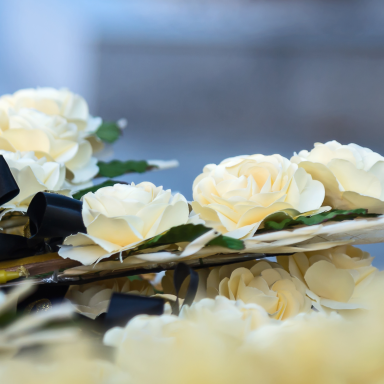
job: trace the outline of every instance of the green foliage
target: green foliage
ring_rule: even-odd
[[[96,132],[96,135],[103,141],[108,143],[112,143],[116,141],[120,136],[121,135],[121,131],[117,123],[113,122],[103,122]]]
[[[309,217],[301,216],[295,219],[287,218],[279,222],[273,220],[269,220],[265,221],[264,226],[264,230],[281,230],[289,228],[293,226],[301,225],[305,225],[310,226],[320,224],[329,221],[337,221],[352,220],[358,217],[377,217],[377,214],[368,214],[366,209],[340,210],[335,209],[330,211],[317,214]]]
[[[109,162],[98,161],[99,171],[98,177],[106,177],[111,178],[123,175],[123,174],[135,172],[136,173],[142,173],[154,167],[150,166],[145,160],[139,161],[129,160],[127,161],[113,160]]]
[[[201,224],[196,225],[192,224],[185,224],[174,227],[162,234],[160,234],[150,239],[139,247],[140,250],[150,248],[159,247],[157,246],[168,245],[183,242],[191,242],[212,229],[208,228]],[[234,250],[240,250],[244,249],[244,245],[243,241],[221,235],[207,243],[207,246],[219,246]]]
[[[81,190],[77,192],[73,195],[73,198],[80,200],[82,196],[90,192],[96,192],[98,189],[109,186],[113,186],[113,185],[118,183],[123,184],[127,184],[124,182],[112,180],[106,180],[106,181],[100,184]]]

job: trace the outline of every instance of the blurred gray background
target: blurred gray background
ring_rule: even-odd
[[[258,153],[268,154],[277,153],[290,157],[294,151],[312,148],[314,142],[335,139],[344,143],[354,142],[384,154],[384,2],[380,0],[279,1],[205,0],[166,1],[160,0],[56,0],[0,0],[0,93],[10,93],[20,88],[40,86],[68,87],[88,99],[92,114],[101,116],[106,120],[128,119],[129,124],[122,139],[114,147],[116,159],[178,159],[181,167],[172,170],[125,176],[124,180],[137,182],[147,180],[182,193],[191,199],[191,184],[206,163],[216,163],[229,156]],[[381,244],[364,247],[380,258],[384,261],[384,248]]]

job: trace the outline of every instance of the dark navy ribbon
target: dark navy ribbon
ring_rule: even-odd
[[[136,316],[141,314],[154,315],[161,315],[164,311],[164,300],[156,297],[149,297],[130,294],[114,293],[112,296],[110,304],[105,319],[106,324],[108,328],[115,326],[125,326],[129,320]]]
[[[30,204],[27,213],[30,220],[30,226],[31,238],[10,234],[0,233],[0,261],[16,259],[35,255],[41,253],[49,252],[57,249],[57,244],[61,244],[63,239],[68,236],[80,232],[86,232],[82,217],[82,202],[76,200],[72,198],[53,193],[40,192],[35,195]],[[21,192],[4,157],[0,154],[0,206],[5,204],[17,196]]]
[[[179,315],[180,310],[179,303],[179,296],[181,287],[186,278],[189,276],[190,280],[184,300],[183,304],[181,307],[185,305],[191,305],[196,297],[198,287],[199,279],[198,273],[196,272],[185,263],[179,263],[176,267],[174,271],[174,285],[176,293],[176,302],[172,304],[172,314]]]
[[[38,192],[32,200],[27,211],[30,221],[30,226],[31,238],[64,238],[70,235],[81,232],[86,234],[86,229],[83,222],[82,215],[82,202],[72,198],[58,194],[52,193]]]
[[[2,155],[0,155],[0,207],[10,201],[20,193],[20,190],[17,184],[7,163]]]

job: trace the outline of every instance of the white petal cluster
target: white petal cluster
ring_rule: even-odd
[[[314,147],[311,151],[303,150],[293,156],[290,160],[298,165],[311,175],[313,179],[317,180],[324,184],[326,197],[324,203],[338,209],[348,209],[366,208],[371,213],[384,213],[384,157],[367,148],[354,144],[343,145],[335,141],[330,141],[324,144],[320,143],[315,143]]]
[[[234,301],[240,300],[247,304],[256,304],[263,308],[271,317],[277,320],[285,320],[300,313],[308,313],[311,309],[311,302],[306,295],[306,285],[301,282],[298,278],[290,275],[283,267],[276,263],[265,261],[250,261],[246,262],[227,265],[210,269],[200,269],[196,271],[199,275],[199,284],[195,300],[197,303],[206,297],[211,298],[220,297],[224,297]],[[162,281],[164,293],[168,295],[175,295],[173,284],[173,271],[167,271]],[[190,279],[186,279],[180,289],[179,297],[184,299]]]
[[[116,184],[112,187],[104,187],[93,193],[89,193],[83,196],[83,220],[87,230],[87,234],[76,234],[65,239],[64,244],[59,253],[61,257],[75,259],[85,265],[89,265],[99,260],[135,247],[144,240],[162,233],[172,227],[188,223],[189,209],[186,199],[180,194],[172,195],[171,190],[165,190],[161,187],[156,187],[153,183],[144,182],[137,185],[133,183],[130,185]]]
[[[13,95],[7,95],[0,98],[0,149],[10,151],[34,151],[37,157],[44,156],[53,161],[65,164],[67,171],[66,178],[74,185],[88,182],[98,173],[97,160],[92,156],[97,141],[94,133],[101,123],[101,118],[92,118],[89,114],[87,104],[83,98],[66,90],[57,90],[49,88],[19,90]]]
[[[147,280],[135,280],[131,281],[127,278],[123,278],[113,279],[101,282],[92,283],[81,285],[70,286],[65,297],[69,300],[74,307],[75,311],[89,318],[94,319],[103,313],[107,312],[110,302],[111,297],[114,292],[136,294],[146,296],[151,296],[155,293],[153,287]]]
[[[241,300],[246,303],[252,303],[257,304],[264,308],[274,319],[281,320],[296,316],[299,313],[308,313],[311,309],[311,302],[306,296],[306,287],[298,278],[293,277],[278,264],[265,261],[259,261],[249,268],[235,264],[230,266],[217,267],[213,269],[208,277],[207,284],[210,297],[218,295],[226,297],[232,300]]]
[[[23,109],[33,109],[48,115],[57,115],[62,117],[71,123],[75,123],[85,137],[95,132],[102,122],[101,117],[94,117],[89,114],[89,108],[86,100],[82,97],[64,88],[60,89],[45,87],[42,88],[33,88],[20,90],[11,95],[5,95],[0,97],[0,108],[11,109],[17,112]]]
[[[38,159],[33,152],[11,152],[0,150],[0,154],[4,157],[21,192],[10,201],[1,207],[5,209],[2,214],[12,211],[26,212],[30,202],[36,193],[43,191],[53,191],[67,195],[70,191],[65,188],[65,166],[55,162],[49,161],[44,157]]]
[[[304,213],[313,214],[321,207],[324,199],[324,187],[320,182],[316,181],[305,171],[287,159],[279,155],[266,156],[262,155],[254,155],[250,156],[240,156],[224,160],[218,165],[212,164],[205,166],[203,173],[196,178],[193,185],[193,208],[208,225],[229,236],[240,238],[252,237],[265,218],[282,211],[287,215],[294,217]]]
[[[257,305],[231,301],[222,297],[214,299],[205,299],[191,306],[183,308],[179,317],[172,315],[152,316],[140,315],[132,319],[125,328],[116,327],[108,331],[104,338],[104,344],[117,348],[116,361],[117,366],[126,369],[134,376],[140,375],[142,382],[151,382],[150,377],[153,377],[150,369],[143,370],[144,366],[159,367],[159,359],[161,360],[162,372],[173,371],[182,382],[181,375],[185,367],[190,366],[189,382],[224,382],[214,380],[211,374],[222,376],[215,367],[219,366],[231,356],[231,359],[235,358],[235,352],[253,330],[260,328],[269,322],[268,314]],[[135,356],[134,360],[127,361],[126,356]],[[194,364],[198,364],[199,369],[195,369]],[[162,356],[168,356],[164,360]]]
[[[373,257],[360,249],[349,245],[332,248],[327,250],[302,253],[297,253],[291,256],[279,256],[278,260],[290,274],[298,278],[307,288],[307,294],[312,301],[312,305],[320,311],[327,309],[334,310],[350,310],[364,308],[366,307],[365,293],[367,288],[373,280],[378,271],[372,264]]]

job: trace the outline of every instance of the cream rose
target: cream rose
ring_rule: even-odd
[[[236,268],[236,265],[232,266],[217,267],[212,270],[208,278],[207,284],[209,297],[218,295],[226,297],[232,300],[241,300],[245,303],[254,303],[259,305],[265,309],[272,317],[278,320],[284,320],[288,318],[304,312],[309,312],[311,308],[310,300],[306,296],[306,286],[297,278],[292,276],[276,263],[270,263],[266,261],[258,261],[250,269],[242,267]]]
[[[205,299],[189,307],[183,308],[179,317],[170,315],[152,316],[139,315],[133,318],[124,328],[118,327],[113,328],[106,333],[104,337],[105,344],[116,348],[116,365],[130,374],[131,377],[139,378],[139,383],[146,383],[159,382],[159,371],[161,383],[232,383],[236,379],[249,375],[249,370],[243,371],[244,364],[244,356],[241,352],[241,348],[247,338],[253,330],[262,329],[269,320],[264,310],[255,304],[245,304],[228,300],[222,297],[214,299]]]
[[[0,150],[0,154],[4,157],[21,192],[10,201],[2,206],[4,210],[0,215],[1,218],[5,213],[13,211],[26,212],[30,202],[36,193],[43,191],[55,191],[65,195],[69,195],[69,190],[65,189],[64,185],[65,175],[65,166],[55,162],[47,161],[44,157],[39,159],[35,156],[33,152],[10,152]]]
[[[278,260],[291,275],[295,276],[307,286],[307,294],[310,298],[314,307],[319,310],[323,310],[323,307],[335,310],[345,310],[356,309],[365,307],[365,296],[364,292],[375,276],[377,269],[371,265],[373,258],[368,253],[349,245],[332,248],[327,250],[302,253],[297,253],[291,256],[279,256]]]
[[[324,199],[324,187],[320,182],[312,180],[311,176],[287,159],[279,155],[265,156],[259,155],[243,156],[227,159],[218,165],[210,164],[205,167],[203,173],[196,178],[193,185],[193,208],[208,225],[229,236],[240,238],[246,238],[252,236],[266,217],[277,212],[282,212],[293,217],[304,213],[313,214],[321,207]]]
[[[146,296],[150,296],[154,294],[153,286],[147,280],[135,280],[131,281],[127,278],[112,279],[102,282],[82,285],[70,286],[66,295],[65,298],[69,300],[74,307],[75,311],[87,317],[94,319],[103,313],[107,312],[110,302],[111,297],[114,292],[136,294]]]
[[[10,110],[6,116],[4,113],[0,119],[0,149],[11,151],[35,151],[35,154],[41,156],[48,156],[48,158],[60,163],[64,163],[68,171],[67,177],[72,184],[77,184],[86,182],[93,178],[98,172],[97,159],[91,156],[93,152],[91,144],[80,135],[80,131],[76,125],[57,115],[51,116],[35,110],[29,109],[22,109],[17,112]]]
[[[89,113],[88,105],[84,98],[78,95],[73,93],[67,89],[58,89],[45,87],[33,89],[33,88],[20,90],[11,95],[5,95],[0,97],[0,108],[8,109],[12,109],[17,112],[23,109],[34,109],[48,115],[58,115],[64,118],[69,122],[76,124],[80,132],[82,137],[88,136],[96,131],[103,121],[98,117],[92,117]]]
[[[188,223],[189,209],[186,199],[180,194],[172,196],[171,192],[148,182],[144,182],[137,185],[133,183],[129,185],[116,184],[112,187],[101,188],[96,193],[89,193],[83,196],[83,208],[82,213],[84,223],[87,229],[87,234],[80,233],[69,237],[64,241],[64,245],[59,252],[60,256],[80,261],[83,265],[89,265],[99,260],[135,247],[144,240],[157,235],[175,226]]]
[[[342,145],[336,141],[330,141],[324,144],[317,142],[311,151],[303,150],[293,156],[290,161],[298,164],[300,168],[305,169],[314,179],[323,183],[325,187],[325,199],[324,203],[331,206],[336,209],[343,209],[347,210],[359,208],[366,208],[371,213],[384,213],[384,157],[374,152],[367,148],[361,147],[355,144]]]

